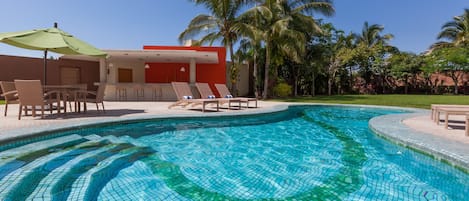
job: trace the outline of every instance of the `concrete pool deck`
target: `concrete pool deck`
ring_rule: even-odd
[[[225,109],[227,105],[221,105],[219,113],[212,106],[207,106],[206,112],[201,112],[201,106],[181,108],[181,107],[168,108],[173,102],[135,102],[131,101],[125,102],[109,102],[104,103],[106,109],[105,113],[97,111],[94,104],[88,104],[88,113],[80,113],[70,112],[65,115],[56,113],[55,111],[51,114],[45,110],[45,117],[41,120],[40,115],[35,117],[29,116],[22,116],[21,120],[18,120],[18,105],[9,105],[7,117],[0,117],[0,142],[8,140],[12,138],[20,138],[44,132],[63,129],[70,127],[83,126],[93,124],[105,123],[130,120],[172,117],[200,117],[234,115],[253,114],[285,110],[288,104],[282,103],[258,101],[259,108],[244,108],[240,110],[235,109],[231,110]],[[1,109],[2,115],[4,111],[2,104]]]
[[[177,107],[170,109],[167,107],[174,102],[105,102],[106,113],[98,112],[93,104],[88,105],[89,111],[86,113],[69,113],[66,115],[46,112],[45,118],[27,116],[17,121],[18,109],[18,105],[10,105],[7,117],[0,117],[0,143],[30,136],[39,133],[73,127],[95,124],[129,120],[160,118],[171,117],[192,117],[211,116],[240,115],[264,113],[279,111],[287,109],[288,105],[299,105],[294,103],[288,103],[264,101],[259,101],[259,108],[255,109],[254,108],[238,110],[231,110],[223,109],[218,112],[211,111],[202,113],[199,106],[193,109]],[[405,146],[412,147],[418,150],[423,151],[439,159],[443,159],[449,163],[463,168],[469,171],[469,137],[464,135],[464,123],[460,117],[456,116],[451,116],[451,129],[444,129],[443,125],[437,125],[430,120],[430,115],[428,110],[413,110],[415,113],[388,115],[373,118],[370,122],[370,128],[383,137]],[[0,110],[3,115],[3,104]]]

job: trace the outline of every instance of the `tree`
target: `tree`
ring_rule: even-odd
[[[400,81],[404,83],[404,93],[408,95],[408,87],[410,80],[411,79],[415,78],[419,70],[420,66],[422,66],[422,62],[419,56],[416,55],[412,53],[404,52],[402,52],[397,54],[393,54],[388,60],[391,70],[391,75],[396,81]]]
[[[439,42],[435,44],[434,43],[434,47],[446,47],[449,45],[459,46],[462,45],[468,45],[469,43],[469,9],[465,9],[463,14],[459,16],[455,16],[452,21],[450,21],[446,23],[442,26],[442,30],[438,35],[437,39],[445,39],[450,41],[449,43],[444,41]]]
[[[425,86],[428,88],[427,93],[433,93],[437,94],[439,93],[438,88],[438,84],[440,80],[437,79],[439,78],[433,79],[432,80],[432,76],[433,74],[441,72],[440,66],[434,65],[435,61],[436,60],[434,55],[428,55],[430,54],[426,55],[422,55],[420,56],[422,60],[423,64],[420,68],[420,75],[424,78],[425,82]]]
[[[198,5],[202,5],[211,12],[211,15],[201,14],[193,18],[186,29],[179,35],[179,40],[182,42],[188,39],[192,39],[197,36],[202,35],[199,41],[200,45],[207,43],[211,45],[216,41],[221,41],[222,45],[228,48],[231,60],[231,83],[235,94],[236,92],[236,83],[238,74],[238,70],[233,60],[234,56],[234,51],[233,47],[238,39],[239,34],[238,30],[239,20],[238,18],[243,5],[245,5],[245,1],[241,0],[193,0]]]
[[[352,46],[353,34],[346,36],[343,31],[336,29],[332,24],[328,23],[321,25],[323,32],[317,39],[318,43],[315,45],[320,46],[320,52],[321,56],[315,59],[323,60],[325,64],[323,68],[327,78],[328,95],[332,95],[332,88],[333,84],[337,84],[337,75],[340,71],[344,71],[345,66],[352,58]],[[337,88],[340,88],[339,84]]]
[[[365,87],[367,87],[371,82],[373,75],[373,67],[375,67],[374,71],[378,72],[382,69],[376,69],[376,67],[380,67],[383,65],[376,65],[375,62],[378,61],[383,61],[384,57],[390,52],[396,52],[397,48],[393,47],[388,44],[388,41],[392,39],[393,35],[389,34],[381,35],[381,33],[384,29],[384,27],[376,24],[370,25],[366,22],[365,22],[360,35],[355,34],[356,42],[356,46],[354,50],[354,59],[360,67],[360,73],[365,82]],[[383,76],[381,79],[385,79]]]
[[[464,74],[469,71],[469,50],[464,47],[443,47],[432,51],[431,56],[428,60],[429,65],[433,65],[440,69],[453,80],[454,84],[454,93],[458,95],[458,86],[459,82]]]
[[[251,65],[252,67],[252,71],[250,77],[250,87],[253,87],[249,89],[251,96],[253,93],[254,97],[258,97],[259,88],[258,77],[258,63],[259,53],[261,50],[259,42],[256,39],[252,38],[245,38],[240,41],[240,46],[238,50],[237,50],[235,54],[236,56],[239,60],[239,62],[246,62],[251,69]]]
[[[264,99],[268,97],[268,93],[271,88],[270,77],[272,66],[277,66],[282,63],[285,56],[297,62],[301,62],[305,49],[306,40],[303,31],[306,29],[314,30],[318,27],[315,20],[311,17],[304,14],[318,12],[328,15],[334,12],[330,0],[304,0],[300,1],[284,0],[265,0],[263,1],[256,1],[260,3],[246,12],[246,16],[250,16],[253,18],[261,18],[256,24],[252,23],[245,27],[251,27],[251,32],[255,32],[262,36],[262,43],[265,48],[264,85],[263,96]]]
[[[327,60],[324,58],[323,53],[326,52],[326,46],[321,44],[325,43],[322,37],[312,37],[307,45],[307,51],[305,57],[305,68],[303,68],[304,74],[305,83],[308,83],[310,91],[309,92],[311,96],[316,96],[316,82],[318,75],[323,74],[324,68],[322,67],[327,65]],[[302,88],[307,88],[306,86]]]

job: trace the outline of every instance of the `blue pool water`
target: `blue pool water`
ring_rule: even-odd
[[[214,200],[458,200],[469,200],[469,175],[459,170],[425,155],[393,144],[376,136],[368,129],[368,119],[385,114],[398,113],[402,111],[371,108],[327,106],[294,106],[286,111],[263,115],[234,117],[159,119],[82,128],[53,134],[54,138],[49,137],[0,146],[0,200]]]

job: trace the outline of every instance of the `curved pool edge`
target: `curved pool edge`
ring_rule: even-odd
[[[428,138],[429,134],[417,131],[402,123],[403,120],[421,115],[429,115],[429,110],[390,106],[366,105],[342,104],[308,103],[283,103],[271,107],[245,110],[234,113],[205,113],[183,114],[150,114],[135,116],[98,119],[85,119],[79,122],[65,122],[60,124],[46,125],[9,130],[5,132],[0,132],[3,138],[0,139],[0,144],[4,144],[31,138],[46,137],[51,133],[59,131],[98,125],[105,124],[143,120],[170,118],[184,118],[213,117],[266,114],[276,112],[285,111],[291,106],[314,105],[375,108],[386,109],[394,109],[407,112],[403,114],[384,115],[373,118],[369,121],[369,128],[376,134],[390,141],[423,153],[454,166],[468,173],[469,173],[469,147],[464,144],[439,138]]]
[[[449,164],[469,174],[469,146],[466,144],[442,138],[438,138],[433,135],[415,130],[404,124],[403,120],[424,115],[429,116],[430,114],[428,110],[422,110],[420,111],[416,110],[416,112],[410,113],[385,115],[372,118],[369,122],[369,128],[377,135],[402,146],[407,147]]]
[[[213,113],[204,113],[182,114],[150,114],[134,116],[97,119],[84,119],[79,122],[64,122],[60,124],[46,125],[12,129],[5,131],[0,131],[1,138],[0,139],[0,145],[26,139],[44,136],[54,132],[72,129],[105,124],[143,120],[174,118],[187,118],[210,117],[217,117],[247,115],[257,115],[283,111],[288,110],[289,104],[281,104],[266,108],[248,109],[233,113],[225,113],[221,112]]]

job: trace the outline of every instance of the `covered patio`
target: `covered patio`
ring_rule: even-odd
[[[106,83],[105,100],[114,101],[172,101],[177,99],[171,87],[170,83],[174,81],[194,83],[199,82],[209,83],[212,87],[216,83],[226,84],[226,58],[225,48],[221,47],[192,47],[170,46],[145,46],[143,50],[104,50],[109,56],[105,58],[95,58],[87,56],[76,55],[70,56],[71,55],[62,56],[63,59],[69,59],[99,62],[99,83]],[[193,94],[197,94],[196,89]]]

